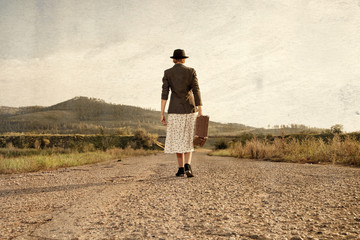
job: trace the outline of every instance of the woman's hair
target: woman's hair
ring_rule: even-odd
[[[175,64],[178,63],[183,63],[181,64],[185,63],[185,58],[181,59],[173,59],[173,61]]]

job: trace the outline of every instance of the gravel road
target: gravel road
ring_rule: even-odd
[[[145,157],[126,158],[120,161],[115,160],[92,165],[26,174],[0,175],[0,239],[293,239],[360,239],[360,169],[340,166],[281,163],[206,156],[206,152],[195,152],[193,159],[194,178],[176,178],[176,156],[161,154]]]

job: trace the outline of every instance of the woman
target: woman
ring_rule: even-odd
[[[165,145],[165,153],[176,153],[179,168],[176,176],[182,177],[185,173],[189,178],[194,176],[191,169],[191,161],[192,153],[194,150],[193,144],[194,128],[196,117],[196,113],[198,110],[198,115],[202,115],[202,107],[201,96],[195,69],[184,66],[185,60],[187,57],[184,50],[180,49],[176,49],[171,57],[175,64],[172,68],[168,69],[164,72],[161,101],[161,123],[167,126],[167,131]],[[171,93],[170,102],[168,110],[168,121],[166,122],[164,113],[170,89],[171,89]]]

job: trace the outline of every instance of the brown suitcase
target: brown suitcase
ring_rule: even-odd
[[[195,125],[195,133],[194,140],[193,142],[194,146],[198,146],[203,147],[205,143],[208,138],[208,130],[209,120],[209,116],[202,115],[197,117]]]

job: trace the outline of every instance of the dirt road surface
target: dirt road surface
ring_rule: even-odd
[[[360,168],[326,165],[308,165],[247,160],[223,157],[211,157],[202,152],[195,152],[193,159],[194,178],[179,178],[174,176],[177,170],[175,156],[162,154],[145,157],[126,158],[121,161],[114,160],[93,165],[26,174],[0,175],[0,239],[293,239],[360,239]]]

